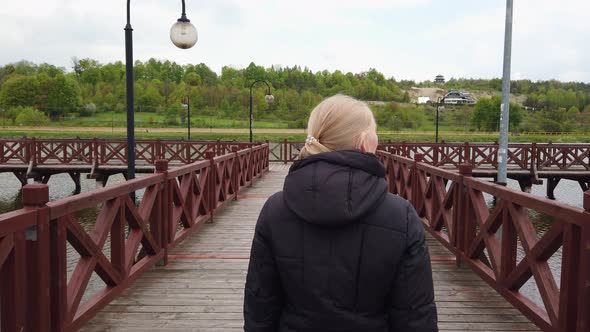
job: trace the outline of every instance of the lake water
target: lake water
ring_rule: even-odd
[[[11,211],[21,207],[20,182],[10,173],[1,173],[0,178],[0,213]],[[557,200],[577,207],[582,207],[582,192],[577,182],[566,180],[562,180],[555,190],[555,196]],[[49,182],[49,193],[51,201],[71,196],[74,192],[74,183],[67,174],[53,175]],[[78,212],[75,216],[86,230],[90,230],[98,213],[98,207]],[[542,215],[531,211],[529,215],[533,221],[535,228],[540,235],[547,231],[552,222],[551,218]],[[543,304],[534,281],[529,281],[521,290],[537,303]],[[548,261],[558,285],[560,278],[561,249]],[[68,246],[68,271],[71,275],[79,256],[72,247]],[[104,284],[94,274],[84,299],[86,299]],[[81,191],[86,192],[96,189],[96,182],[92,179],[86,179],[84,174],[81,180]],[[546,184],[533,186],[532,194],[545,198],[546,190]],[[109,178],[108,186],[125,181],[123,175],[116,175]],[[519,191],[519,184],[515,181],[509,180],[508,186]],[[108,239],[103,250],[108,258],[110,254]],[[492,198],[489,194],[486,198],[490,207],[493,205]],[[518,260],[520,261],[524,255],[523,251],[519,247]]]

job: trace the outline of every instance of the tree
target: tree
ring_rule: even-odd
[[[137,107],[144,111],[154,112],[157,111],[158,107],[162,106],[164,102],[164,98],[160,94],[154,82],[146,84],[145,88],[138,89]]]
[[[491,98],[483,98],[479,99],[475,106],[471,121],[476,126],[478,130],[496,131],[499,130],[501,106],[501,99],[498,95]],[[510,103],[509,126],[511,129],[515,129],[522,121],[523,113],[522,108],[518,105]]]
[[[47,103],[44,108],[50,113],[52,117],[77,110],[81,102],[81,95],[78,83],[72,78],[62,74],[61,74],[52,79],[47,92]]]
[[[79,80],[83,83],[89,84],[93,86],[97,84],[101,78],[100,75],[100,70],[101,64],[96,60],[88,58],[82,59],[72,58],[73,68],[74,71]]]
[[[252,82],[256,80],[266,79],[265,78],[266,74],[266,70],[262,66],[258,66],[251,62],[248,67],[244,70],[244,76],[247,82]]]
[[[182,106],[179,104],[173,104],[166,109],[165,116],[165,120],[166,124],[173,125],[177,125],[178,123],[178,119],[181,115],[182,111]]]
[[[18,106],[36,106],[38,101],[38,97],[40,93],[40,86],[36,76],[22,76],[15,76],[7,80],[2,86],[0,93],[0,103],[8,108]]]
[[[197,86],[201,84],[201,77],[195,72],[190,72],[186,74],[184,80],[189,86]]]

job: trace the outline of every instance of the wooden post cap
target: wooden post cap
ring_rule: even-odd
[[[585,191],[583,195],[583,207],[586,211],[590,212],[590,191]]]
[[[423,159],[424,155],[421,153],[415,153],[414,155],[414,159],[416,162],[420,162],[424,160]]]
[[[47,184],[28,184],[23,187],[22,192],[22,200],[23,206],[41,206],[45,204],[49,201],[49,188]]]
[[[157,160],[155,164],[156,172],[163,172],[168,170],[169,163],[168,160],[159,159],[161,160]]]
[[[215,156],[215,152],[214,152],[209,151],[205,153],[205,158],[210,159],[214,158]]]
[[[459,173],[463,175],[466,175],[471,176],[472,174],[472,168],[471,164],[468,164],[464,163],[459,165]]]

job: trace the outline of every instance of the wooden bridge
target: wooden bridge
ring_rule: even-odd
[[[127,144],[126,140],[110,139],[0,139],[0,172],[12,172],[24,186],[30,177],[39,183],[47,183],[53,174],[68,173],[76,185],[76,192],[80,191],[80,175],[85,172],[89,178],[96,179],[98,188],[105,186],[110,176],[118,173],[126,175],[127,163]],[[582,191],[588,191],[590,187],[590,144],[531,144],[510,144],[508,150],[508,177],[518,181],[522,190],[528,192],[534,184],[541,184],[544,178],[547,182],[547,197],[554,200],[554,190],[562,178],[578,182]],[[437,167],[457,170],[460,164],[466,163],[472,165],[474,177],[496,178],[498,161],[498,143],[420,143],[390,142],[381,144],[380,149],[398,155],[411,158],[416,154],[421,154],[425,162]],[[184,165],[203,159],[207,152],[213,152],[218,156],[251,146],[251,144],[232,141],[139,140],[135,147],[136,173],[152,173],[157,160],[165,159],[169,161],[171,167]],[[278,143],[269,143],[269,160],[274,161],[293,162],[304,143],[285,141]]]
[[[167,160],[156,160],[154,174],[49,203],[47,184],[30,184],[23,188],[23,209],[0,215],[0,323],[3,331],[94,331],[117,330],[126,331],[165,330],[222,331],[240,330],[242,323],[241,305],[249,248],[257,215],[266,198],[281,188],[288,165],[270,162],[274,147],[262,144],[249,147],[237,146],[230,152],[205,151],[203,160],[171,168]],[[441,330],[456,331],[590,331],[590,192],[584,193],[583,210],[473,178],[473,165],[460,162],[456,171],[425,163],[423,154],[413,153],[413,159],[380,150],[378,154],[386,166],[390,191],[407,199],[416,207],[428,232]],[[536,232],[529,218],[528,210],[554,218],[552,226],[543,235]],[[76,218],[89,208],[97,211],[93,229],[83,228]],[[536,301],[520,289],[527,283],[535,283],[542,301]],[[548,264],[551,259],[560,259],[560,278],[555,277]],[[483,194],[495,195],[497,202],[490,209]],[[286,161],[292,157],[287,154],[290,145],[280,148]],[[132,192],[138,197],[135,203],[129,198]]]

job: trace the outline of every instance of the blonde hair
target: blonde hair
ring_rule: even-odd
[[[314,108],[310,115],[307,131],[308,137],[305,146],[301,149],[299,157],[301,159],[320,153],[341,150],[346,150],[358,148],[362,145],[369,129],[376,124],[372,112],[366,103],[349,96],[343,95],[335,95],[324,100]]]

